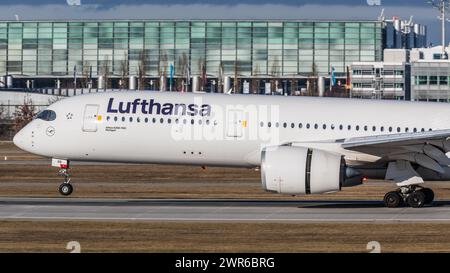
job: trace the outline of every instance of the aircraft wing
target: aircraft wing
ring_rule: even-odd
[[[428,169],[435,171],[441,174],[445,172],[443,166],[450,166],[450,160],[446,155],[450,150],[450,130],[433,131],[413,133],[407,133],[391,135],[376,136],[353,138],[339,140],[336,142],[341,142],[341,146],[345,149],[364,153],[380,157],[384,161],[388,162],[399,161],[404,161],[417,164]]]

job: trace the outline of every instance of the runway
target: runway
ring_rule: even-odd
[[[53,199],[31,198],[0,198],[0,220],[75,220],[98,221],[174,221],[197,222],[343,222],[450,222],[450,201],[441,201],[435,202],[434,207],[427,207],[420,209],[406,208],[391,209],[385,208],[382,202],[370,201],[274,201],[242,200],[159,200],[153,199],[149,200],[83,199],[69,199],[57,198]]]

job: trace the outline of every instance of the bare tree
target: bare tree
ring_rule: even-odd
[[[290,82],[291,82],[291,95],[290,93],[291,97],[293,95],[295,95],[295,91],[297,91],[297,80],[294,78],[292,78]]]
[[[120,63],[120,79],[121,83],[120,87],[121,89],[125,89],[128,85],[129,69],[128,53],[124,53],[124,56]]]
[[[200,91],[204,91],[205,90],[206,82],[206,63],[204,59],[202,58],[201,57],[198,61],[198,65],[201,76],[201,82]]]
[[[168,58],[167,53],[164,53],[160,58],[160,66],[159,73],[160,79],[162,76],[165,80],[167,78],[168,62]],[[160,90],[166,90],[166,83],[164,82],[165,83],[160,83],[164,85],[162,86],[160,86]]]
[[[31,99],[32,98],[27,97],[24,99],[24,103],[16,108],[16,112],[14,114],[14,130],[16,133],[26,126],[28,123],[32,121],[36,114],[36,110]]]
[[[234,66],[234,82],[233,86],[234,92],[235,93],[239,92],[239,86],[240,86],[238,77],[239,73],[239,65],[237,61],[235,61]]]
[[[111,70],[109,56],[106,56],[103,62],[101,69],[101,74],[103,75],[104,79],[104,88],[107,89],[109,88],[109,77],[111,73]]]
[[[161,57],[160,72],[160,76],[162,76],[167,77],[168,69],[168,57],[166,53],[164,53]]]
[[[270,73],[272,77],[277,77],[279,76],[281,71],[280,70],[280,62],[278,58],[279,57],[276,57],[272,65]]]
[[[255,79],[255,78],[251,80],[251,92],[254,93],[259,93],[259,79]],[[258,63],[253,72],[254,76],[259,76],[260,72],[260,66]]]
[[[88,86],[90,79],[90,67],[88,63],[86,62],[84,62],[83,66],[82,75],[81,86],[84,90],[84,88],[88,88]]]
[[[49,98],[48,101],[48,105],[51,105],[63,99],[63,97],[57,96],[53,96]]]
[[[308,77],[308,91],[307,89],[308,96],[312,96],[313,94],[317,94],[317,80],[318,76],[317,67],[315,63],[314,62],[311,68],[311,72],[309,76]]]
[[[138,76],[138,88],[139,90],[143,90],[145,89],[145,85],[147,65],[147,58],[144,51],[142,51],[139,56]]]
[[[279,78],[280,74],[280,62],[277,56],[274,60],[270,70],[270,75],[272,76],[271,85],[271,89],[277,91],[276,89],[278,89],[278,80],[275,78]]]
[[[176,65],[176,70],[177,76],[179,76],[181,80],[176,82],[175,87],[176,85],[177,90],[181,90],[183,87],[184,82],[187,76],[188,61],[188,57],[186,53],[183,53],[180,57],[179,55]]]
[[[3,116],[5,112],[4,105],[2,104],[0,104],[0,120],[3,119]]]
[[[218,91],[219,93],[223,93],[225,92],[224,87],[224,66],[222,61],[221,60],[219,64],[218,79]],[[227,89],[226,91],[228,91]]]

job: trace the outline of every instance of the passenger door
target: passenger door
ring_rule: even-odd
[[[83,126],[82,128],[84,132],[96,132],[97,130],[97,125],[99,117],[98,118],[99,105],[86,105],[84,111]]]
[[[244,115],[242,110],[229,110],[227,114],[227,135],[228,137],[241,138],[243,135],[243,119]]]

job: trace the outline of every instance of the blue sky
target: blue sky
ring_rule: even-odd
[[[155,0],[151,1],[139,0],[80,0],[83,4],[78,7],[71,7],[66,4],[66,0],[0,0],[0,20],[12,20],[16,14],[22,19],[168,19],[357,19],[376,20],[383,7],[387,17],[398,16],[405,20],[414,15],[414,21],[428,25],[429,41],[437,44],[440,40],[440,26],[437,17],[439,13],[428,5],[426,0],[381,0],[381,6],[369,6],[366,0],[241,0]],[[450,25],[447,32],[450,39]]]

